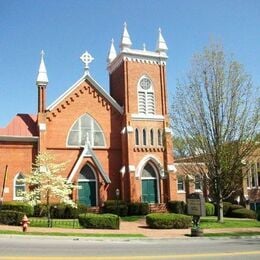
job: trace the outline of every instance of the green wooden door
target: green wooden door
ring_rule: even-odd
[[[157,180],[155,179],[143,179],[142,182],[142,200],[143,202],[152,203],[156,203],[158,202],[157,195]]]
[[[79,190],[78,199],[79,197],[79,203],[84,205],[91,206],[96,206],[96,182],[94,181],[90,182],[79,182],[78,185],[82,187]]]

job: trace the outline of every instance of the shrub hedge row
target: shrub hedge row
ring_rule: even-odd
[[[0,213],[0,222],[1,224],[10,225],[16,225],[16,226],[20,225],[20,223],[24,215],[24,212],[20,212],[11,210],[1,210]]]
[[[80,225],[84,227],[84,228],[103,229],[119,229],[120,224],[120,220],[119,216],[112,214],[101,214],[87,213],[85,214],[80,214],[78,217]]]
[[[187,212],[187,204],[183,201],[169,201],[167,204],[167,208],[169,212],[179,214],[186,214]]]
[[[230,213],[230,217],[239,218],[243,218],[256,219],[256,213],[254,211],[246,209],[247,208],[239,208],[234,210]]]
[[[11,202],[4,202],[2,206],[1,205],[1,210],[5,210],[21,212],[24,214],[26,214],[28,217],[33,216],[34,212],[34,210],[32,206],[26,203],[22,202],[19,202],[13,201]]]
[[[146,223],[150,228],[159,229],[178,229],[189,228],[191,225],[191,217],[186,215],[170,213],[151,213],[146,216]]]
[[[215,214],[215,205],[211,203],[206,202],[205,204],[206,216],[214,216]]]
[[[102,210],[103,213],[108,213],[115,214],[120,216],[124,216],[141,215],[147,215],[149,212],[149,204],[147,203],[138,203],[140,202],[132,203],[127,203],[121,200],[118,201],[114,200],[107,200],[109,201],[105,201]]]
[[[50,209],[51,217],[54,218],[65,219],[69,219],[78,218],[78,215],[83,213],[87,213],[87,206],[80,204],[77,205],[77,208],[72,208],[71,206],[63,204],[52,204],[50,205]],[[47,205],[45,204],[39,204],[34,207],[34,216],[37,217],[46,217],[47,215]]]

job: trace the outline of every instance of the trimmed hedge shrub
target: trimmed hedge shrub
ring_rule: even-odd
[[[185,202],[183,201],[170,201],[167,203],[167,207],[169,211],[169,212],[179,214],[186,214],[187,210],[187,206]]]
[[[227,216],[229,209],[232,204],[233,203],[227,202],[223,202],[223,215],[226,216]]]
[[[69,219],[78,218],[78,215],[83,213],[87,213],[87,206],[79,204],[78,203],[77,208],[72,208],[71,206],[63,204],[52,204],[51,206],[50,204],[50,209],[51,217],[54,218],[65,219]],[[47,215],[47,208],[46,204],[39,204],[34,207],[34,216],[37,217],[46,217]]]
[[[0,222],[1,224],[10,225],[14,225],[19,226],[22,219],[25,213],[24,212],[20,212],[9,210],[1,210],[0,213]]]
[[[146,216],[146,223],[150,228],[159,229],[183,229],[191,227],[192,224],[191,217],[186,215],[170,213],[151,213]]]
[[[244,209],[244,207],[240,205],[236,204],[232,204],[229,208],[227,214],[226,215],[227,217],[231,217],[232,216],[232,212],[235,210],[240,209]]]
[[[255,219],[256,217],[256,213],[254,211],[246,209],[247,208],[239,208],[241,209],[236,209],[231,212],[230,216],[236,218],[246,218]]]
[[[80,214],[78,218],[79,220],[80,225],[84,227],[84,228],[101,229],[119,229],[120,221],[120,220],[119,216],[111,214],[100,214],[89,213],[85,214]]]
[[[103,209],[103,213],[109,213],[121,216],[127,216],[128,211],[128,207],[126,203],[124,201],[118,200],[120,201],[113,200],[109,200],[105,202],[104,203]]]
[[[33,216],[34,212],[34,210],[32,206],[28,204],[23,202],[18,202],[14,201],[12,202],[4,202],[1,208],[3,210],[14,211],[18,212],[22,212],[22,213],[27,215],[28,217]]]
[[[129,216],[138,215],[147,215],[149,212],[149,204],[147,203],[136,202],[134,203],[129,203],[128,206],[128,214]]]
[[[215,214],[215,205],[211,203],[206,202],[205,204],[206,216],[214,216]]]

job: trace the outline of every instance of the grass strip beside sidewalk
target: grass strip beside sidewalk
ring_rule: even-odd
[[[248,232],[230,232],[214,233],[206,233],[205,232],[204,237],[221,237],[219,238],[224,237],[235,237],[240,238],[238,237],[256,236],[260,236],[260,230],[259,232],[257,231],[250,231]]]
[[[120,238],[141,238],[145,237],[144,235],[140,234],[97,234],[99,233],[93,234],[75,233],[51,232],[41,232],[37,231],[33,232],[23,232],[11,230],[0,230],[0,235],[4,234],[9,235],[20,235],[25,236],[29,235],[44,236],[56,236],[75,237],[97,237]]]

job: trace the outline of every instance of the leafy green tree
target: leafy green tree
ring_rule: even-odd
[[[191,69],[187,74],[184,80],[178,84],[176,94],[174,98],[172,118],[174,133],[181,142],[185,149],[186,154],[194,158],[194,167],[198,163],[204,162],[205,167],[200,167],[207,175],[211,195],[217,203],[218,209],[218,221],[223,222],[223,201],[236,192],[238,188],[241,188],[243,162],[256,148],[256,144],[259,139],[257,132],[259,129],[259,91],[253,85],[250,76],[245,72],[244,67],[231,56],[229,57],[225,54],[222,45],[217,43],[212,43],[202,51],[204,52],[195,55],[192,61]]]
[[[22,193],[24,200],[33,206],[43,203],[46,204],[48,217],[48,226],[49,228],[51,223],[50,204],[52,202],[58,202],[66,204],[76,208],[76,204],[71,200],[70,196],[72,193],[73,188],[77,188],[72,183],[68,183],[66,178],[63,178],[60,174],[65,168],[65,163],[55,163],[55,159],[53,155],[49,153],[41,153],[36,157],[36,161],[34,165],[31,173],[25,178],[25,183],[30,187],[26,191]]]

